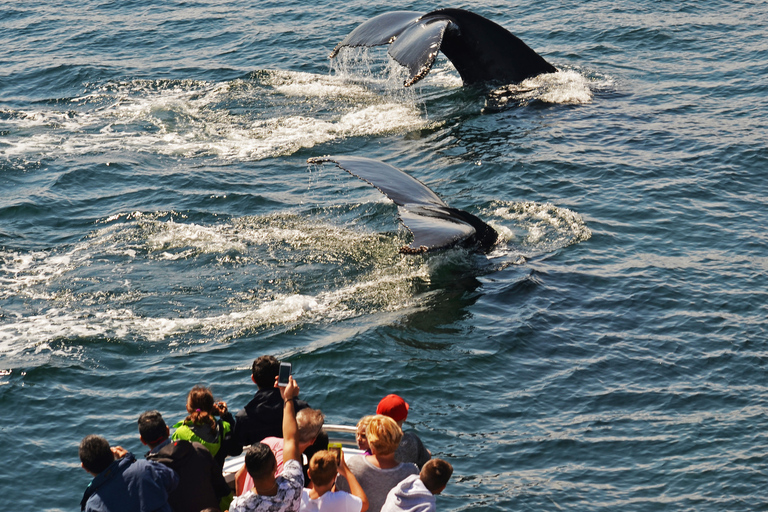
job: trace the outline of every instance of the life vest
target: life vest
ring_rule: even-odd
[[[179,422],[172,427],[176,429],[172,436],[172,440],[183,440],[200,443],[207,448],[214,458],[221,447],[222,442],[224,438],[230,431],[231,427],[228,422],[219,420],[217,423],[218,436],[215,442],[207,441],[197,435],[191,427],[183,421]]]

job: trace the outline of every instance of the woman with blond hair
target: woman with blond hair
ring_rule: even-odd
[[[385,501],[389,491],[404,479],[411,475],[418,475],[419,471],[416,465],[412,463],[400,463],[395,460],[395,453],[403,434],[401,429],[393,419],[382,415],[376,415],[369,421],[365,432],[371,455],[361,455],[351,456],[347,462],[349,470],[356,477],[367,497],[369,502],[368,512],[379,512]],[[337,489],[349,491],[349,483],[340,475],[337,481]]]

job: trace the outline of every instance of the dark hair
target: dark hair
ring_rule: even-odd
[[[305,448],[304,454],[308,460],[316,453],[322,450],[327,450],[329,441],[329,437],[326,431],[321,429],[317,435],[313,444],[306,449]]]
[[[85,469],[90,472],[95,474],[99,474],[109,467],[115,459],[108,442],[104,437],[93,435],[87,435],[81,442],[79,448],[79,457]]]
[[[138,419],[138,429],[141,437],[144,442],[150,445],[156,445],[168,438],[168,428],[162,417],[160,412],[156,410],[150,410],[141,414]]]
[[[199,385],[194,387],[188,394],[186,407],[190,414],[185,418],[184,423],[191,423],[197,425],[201,425],[208,424],[214,431],[216,427],[216,421],[213,415],[214,399],[213,395],[210,389],[204,386]]]
[[[452,474],[453,470],[452,465],[446,461],[441,459],[431,459],[425,463],[420,472],[420,479],[428,490],[433,493],[439,491],[446,486]]]
[[[268,445],[259,442],[253,444],[246,449],[245,458],[245,463],[247,471],[254,480],[258,480],[268,475],[276,470],[276,460],[271,450]]]
[[[252,376],[259,389],[265,389],[274,387],[275,377],[277,377],[279,372],[280,362],[273,356],[269,355],[265,355],[254,360],[252,367]]]

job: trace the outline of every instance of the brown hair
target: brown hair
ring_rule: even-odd
[[[444,488],[447,484],[452,474],[453,470],[452,465],[446,461],[441,459],[431,459],[425,463],[420,472],[420,479],[428,490],[434,494]]]
[[[366,429],[366,436],[372,453],[377,454],[386,455],[394,453],[399,445],[403,434],[401,429],[393,419],[387,416],[381,415],[375,415],[370,421]]]
[[[192,388],[188,395],[186,407],[189,414],[183,422],[198,425],[209,424],[213,430],[216,428],[216,422],[213,415],[214,399],[213,395],[210,389],[201,385]]]
[[[321,486],[327,485],[335,478],[338,471],[335,453],[327,450],[321,450],[313,455],[309,464],[308,473],[314,485]]]

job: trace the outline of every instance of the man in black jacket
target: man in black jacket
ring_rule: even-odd
[[[241,445],[246,446],[262,441],[265,437],[282,437],[283,403],[279,388],[275,388],[275,380],[279,373],[280,363],[276,358],[270,355],[265,355],[254,360],[252,367],[252,379],[259,389],[253,399],[241,410],[236,414],[235,433],[235,438],[239,440]],[[298,399],[295,402],[295,410],[298,411],[309,406],[306,402]]]
[[[146,459],[159,462],[173,469],[179,475],[179,484],[169,496],[167,501],[175,512],[198,512],[206,508],[219,508],[220,499],[231,494],[231,490],[223,476],[220,468],[215,462],[209,451],[202,444],[183,440],[173,441],[169,439],[169,429],[158,410],[144,412],[139,418],[138,425],[142,443],[149,446],[150,450],[146,455]]]

